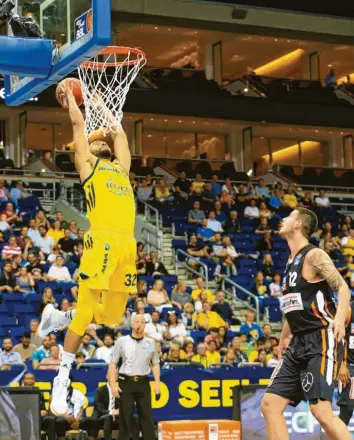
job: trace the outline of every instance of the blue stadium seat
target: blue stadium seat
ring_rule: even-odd
[[[12,313],[16,316],[17,316],[21,314],[35,314],[36,312],[35,307],[29,304],[16,304],[13,306]]]
[[[13,317],[9,317],[8,315],[0,315],[0,320],[2,328],[3,327],[16,327],[17,325],[17,319]]]
[[[0,327],[0,338],[2,338],[6,336],[8,336],[9,332],[9,330],[2,327]]]
[[[61,282],[60,281],[59,286],[61,290],[64,295],[71,295],[71,289],[79,284],[73,281],[68,281],[70,282]]]
[[[179,281],[178,280],[177,276],[173,275],[169,276],[163,276],[160,278],[164,281],[165,285],[167,283],[171,283],[175,284]]]
[[[58,283],[55,281],[46,282],[42,281],[38,281],[36,284],[37,288],[37,290],[39,293],[43,293],[46,288],[50,288],[52,289],[54,293],[61,293],[61,289]]]
[[[3,304],[0,304],[0,314],[2,313],[4,314],[9,313],[9,309],[8,309],[7,305]]]
[[[41,302],[42,298],[43,295],[39,293],[37,294],[33,294],[27,295],[26,299],[27,303],[33,304],[37,304]]]
[[[24,303],[26,302],[26,298],[23,294],[17,293],[7,293],[3,295],[3,301],[5,304],[8,303]]]
[[[10,336],[14,338],[18,337],[22,337],[23,335],[23,333],[28,332],[28,328],[24,327],[13,327],[15,328],[11,328],[9,334],[10,332]]]
[[[154,283],[155,280],[153,276],[142,275],[138,275],[138,280],[146,281],[148,283]]]

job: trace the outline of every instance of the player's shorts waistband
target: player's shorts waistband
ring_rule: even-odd
[[[328,326],[324,326],[318,328],[307,330],[299,332],[293,333],[293,337],[302,337],[320,332],[325,329],[326,330],[330,327]]]

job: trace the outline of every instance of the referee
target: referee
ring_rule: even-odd
[[[153,374],[155,382],[155,387],[154,391],[156,395],[160,394],[160,362],[154,339],[144,337],[145,323],[144,315],[135,315],[131,323],[132,331],[131,335],[125,336],[118,339],[113,349],[108,372],[108,382],[114,397],[120,398],[119,411],[120,440],[135,440],[133,436],[134,430],[133,414],[134,412],[134,404],[136,404],[140,425],[144,440],[155,440],[154,425],[152,415],[150,382],[148,376],[151,370]],[[117,364],[122,358],[122,364],[118,373],[119,388],[116,383],[117,371]]]

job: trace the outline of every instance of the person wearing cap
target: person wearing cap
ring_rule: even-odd
[[[151,370],[154,377],[155,385],[154,391],[156,395],[160,395],[160,360],[158,355],[155,340],[144,336],[145,328],[145,320],[143,315],[137,314],[132,320],[132,334],[119,338],[114,346],[108,371],[108,381],[113,397],[120,399],[119,404],[119,414],[120,440],[128,440],[134,437],[134,422],[133,418],[134,410],[134,404],[136,404],[141,429],[144,440],[155,440],[155,436],[151,402],[151,391],[149,379],[149,375]],[[117,365],[120,360],[122,361],[118,376],[119,387],[117,386],[116,379]]]

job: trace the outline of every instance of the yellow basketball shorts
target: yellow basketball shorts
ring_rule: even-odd
[[[79,271],[80,280],[86,283],[89,289],[104,290],[113,292],[136,293],[137,284],[136,261],[136,241],[134,237],[126,232],[101,229],[91,229],[84,235],[84,250]]]

